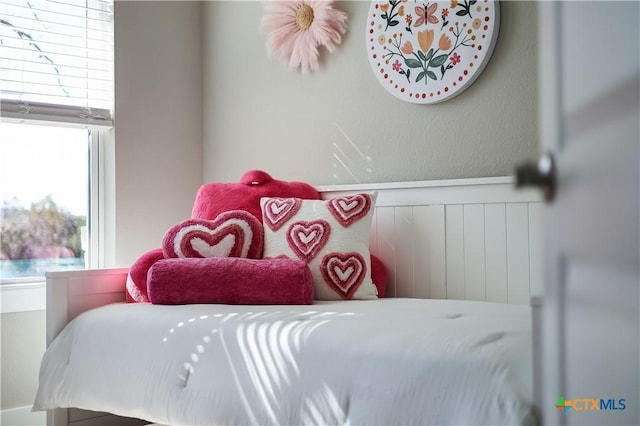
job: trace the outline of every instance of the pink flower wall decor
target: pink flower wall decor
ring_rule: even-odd
[[[304,73],[317,70],[319,65],[319,47],[323,46],[330,52],[335,51],[336,46],[341,43],[342,36],[346,31],[347,14],[333,7],[333,1],[325,0],[295,0],[291,1],[275,0],[270,0],[265,3],[265,9],[260,28],[261,32],[267,36],[266,48],[269,56],[277,55],[280,59],[286,62],[289,71],[299,69]]]

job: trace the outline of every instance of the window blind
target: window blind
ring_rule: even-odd
[[[113,0],[0,0],[0,111],[3,117],[91,124],[112,125],[113,88]]]

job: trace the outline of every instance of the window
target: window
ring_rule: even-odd
[[[100,266],[99,240],[100,154],[104,136],[112,125],[113,83],[113,0],[0,0],[0,143],[0,277],[3,283],[42,277],[47,270],[76,269]]]
[[[89,265],[90,259],[88,251],[89,209],[89,167],[91,135],[89,130],[70,127],[55,127],[51,126],[1,123],[0,128],[0,180],[3,184],[0,190],[1,205],[0,209],[0,269],[3,279],[42,276],[47,270],[70,269],[82,269]]]

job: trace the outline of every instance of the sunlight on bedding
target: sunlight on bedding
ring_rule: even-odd
[[[283,399],[283,395],[294,380],[301,380],[297,357],[314,331],[338,317],[354,316],[353,312],[319,312],[314,310],[300,313],[292,312],[254,312],[205,315],[179,322],[168,330],[168,335],[162,338],[162,343],[170,343],[171,336],[195,322],[215,320],[217,325],[195,345],[182,365],[182,371],[177,375],[183,387],[187,387],[190,378],[195,374],[201,357],[205,354],[207,345],[218,339],[223,350],[248,418],[255,424],[260,423],[251,402],[260,401],[260,408],[264,410],[273,424],[281,424],[284,419],[278,419],[279,401]],[[326,383],[322,383],[321,387],[313,394],[304,398],[300,414],[307,424],[348,424],[346,414],[333,391]],[[227,345],[234,340],[227,337],[235,331],[235,341],[242,356],[242,363],[235,358]],[[249,375],[250,381],[240,379],[241,375]],[[258,394],[249,398],[246,393]]]
[[[469,424],[470,419],[485,424],[531,424],[531,356],[530,307],[465,301],[413,299],[383,299],[374,301],[320,302],[311,306],[252,306],[206,305],[165,306],[138,304],[114,304],[87,311],[68,324],[46,351],[34,410],[68,407],[107,412],[166,425],[327,424]]]
[[[336,396],[329,386],[324,382],[321,389],[311,397],[305,399],[302,416],[304,424],[325,425],[342,425],[347,426],[350,424],[346,414]]]

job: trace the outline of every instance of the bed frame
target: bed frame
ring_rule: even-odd
[[[378,195],[371,233],[371,251],[383,261],[388,271],[387,297],[403,297],[478,300],[505,303],[529,304],[531,297],[542,295],[542,196],[531,190],[515,190],[512,177],[496,177],[448,180],[326,186],[318,187],[324,198],[366,191],[377,191]],[[84,311],[107,304],[125,301],[125,284],[128,268],[81,271],[63,271],[47,273],[47,345],[69,321]],[[47,412],[47,424],[84,426],[145,424],[139,420],[119,418],[108,414],[74,409],[58,409]]]

